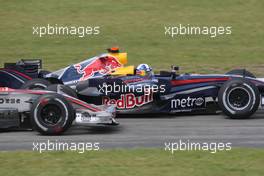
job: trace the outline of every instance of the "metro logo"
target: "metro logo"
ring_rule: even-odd
[[[147,94],[145,94],[141,96],[136,97],[133,93],[128,93],[130,94],[122,94],[120,99],[116,100],[117,99],[111,99],[108,97],[103,97],[102,102],[107,105],[116,105],[118,109],[131,109],[135,107],[135,106],[139,107],[151,102],[153,102],[153,93]]]
[[[203,105],[204,105],[205,101],[204,98],[201,97],[197,98],[188,97],[185,99],[186,98],[178,99],[172,99],[171,102],[171,108],[173,109],[184,108],[188,108],[199,107]]]

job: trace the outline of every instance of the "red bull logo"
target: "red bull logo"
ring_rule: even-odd
[[[74,65],[75,68],[79,74],[82,74],[82,76],[80,79],[80,81],[86,80],[94,76],[95,73],[100,73],[101,75],[105,75],[109,73],[117,68],[121,67],[122,65],[118,60],[117,58],[110,56],[106,56],[104,57],[103,57],[96,59],[90,63],[88,63],[85,67],[81,68],[83,67],[79,64]]]
[[[145,94],[141,96],[136,97],[133,93],[128,93],[130,94],[122,94],[120,99],[116,100],[117,99],[111,99],[108,97],[103,97],[102,102],[103,104],[108,105],[117,105],[115,106],[119,109],[131,109],[133,108],[142,106],[151,102],[153,102],[153,95],[152,93],[148,94]]]

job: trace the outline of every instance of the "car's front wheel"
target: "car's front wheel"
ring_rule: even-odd
[[[248,77],[252,78],[256,78],[256,76],[252,73],[244,69],[235,69],[233,70],[232,70],[226,73],[228,75],[236,75]]]
[[[57,135],[61,134],[67,130],[71,125],[75,117],[75,115],[74,110],[72,106],[62,95],[57,94],[53,93],[55,94],[46,94],[41,96],[34,102],[32,107],[31,110],[31,122],[33,126],[34,129],[42,134],[47,135]]]
[[[248,118],[255,113],[259,106],[260,102],[260,94],[258,89],[254,84],[247,80],[243,79],[236,79],[228,81],[221,87],[219,91],[218,98],[218,102],[221,109],[225,114],[231,118],[236,119],[243,119]]]

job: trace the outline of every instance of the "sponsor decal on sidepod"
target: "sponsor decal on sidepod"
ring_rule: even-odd
[[[107,56],[95,60],[88,64],[83,68],[82,68],[81,64],[78,64],[74,65],[74,67],[77,71],[78,73],[82,75],[82,76],[80,79],[80,81],[86,80],[91,77],[94,76],[95,73],[98,72],[103,75],[105,75],[109,73],[115,69],[121,67],[122,65],[118,60],[117,58],[111,56]]]
[[[137,98],[133,93],[130,93],[126,94],[122,94],[120,98],[121,99],[115,100],[117,99],[111,99],[108,97],[103,97],[103,101],[102,99],[103,104],[110,105],[117,105],[115,106],[119,109],[131,109],[135,107],[135,106],[138,107],[142,106],[151,102],[153,102],[153,93],[147,94],[145,94],[141,96],[137,96]]]
[[[171,100],[171,107],[172,109],[187,108],[191,108],[197,106],[195,107],[201,106],[203,105],[205,101],[202,97],[197,98],[187,97],[189,98],[175,99]]]

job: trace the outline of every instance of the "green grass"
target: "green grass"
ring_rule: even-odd
[[[100,53],[106,48],[117,45],[129,53],[129,64],[137,64],[145,62],[151,65],[156,69],[166,69],[173,64],[181,66],[184,72],[217,73],[222,73],[233,68],[245,67],[257,74],[264,76],[263,70],[264,66],[264,12],[264,1],[258,0],[169,0],[102,0],[98,1],[90,0],[47,0],[43,1],[29,0],[0,0],[0,67],[5,62],[15,61],[21,58],[43,58],[45,69],[54,70],[82,60]],[[0,152],[0,175],[75,175],[78,171],[79,175],[113,175],[117,176],[142,175],[147,176],[164,175],[168,176],[173,175],[200,175],[204,176],[209,175],[264,175],[263,162],[264,151],[255,149],[237,149],[230,152],[222,152],[215,154],[204,152],[178,152],[173,155],[157,150],[116,150],[96,152],[83,154],[58,152],[41,154],[29,152]],[[101,26],[101,35],[83,38],[64,36],[52,36],[40,38],[32,35],[32,26],[44,26],[48,24],[91,26]],[[232,26],[232,35],[211,38],[207,36],[183,36],[172,39],[164,35],[164,25],[176,25],[181,24],[203,26],[218,25]]]
[[[35,152],[0,152],[0,171],[1,175],[10,176],[8,175],[32,176],[61,175],[65,176],[69,175],[88,176],[86,175],[99,176],[138,176],[159,176],[163,175],[170,176],[187,176],[191,175],[196,176],[252,176],[260,176],[264,175],[263,162],[264,164],[264,149],[236,149],[226,152],[219,152],[215,154],[211,154],[210,152],[177,152],[172,155],[169,153],[160,149],[135,149],[133,150],[114,150],[87,152],[83,154],[79,154],[75,152],[53,152],[40,154]]]
[[[250,0],[246,1],[242,0],[170,0],[147,0],[143,1],[139,0],[121,0],[117,1],[111,0],[103,0],[99,1],[87,0],[66,0],[62,1],[54,0],[37,1],[31,0],[0,0],[0,65],[7,61],[15,61],[19,58],[44,58],[45,69],[54,70],[76,62],[93,55],[101,53],[105,48],[117,45],[129,53],[129,62],[132,64],[138,64],[144,62],[148,63],[156,69],[167,69],[171,64],[180,65],[184,72],[218,73],[222,73],[233,68],[242,67],[248,68],[259,75],[263,75],[264,60],[264,25],[263,21],[264,17],[264,1],[256,0]],[[43,26],[47,24],[93,26],[97,25],[101,26],[101,34],[97,36],[83,38],[64,36],[54,36],[41,38],[32,35],[32,26],[38,25]],[[216,25],[232,26],[232,35],[221,36],[216,38],[211,38],[207,36],[184,36],[172,39],[164,35],[164,25],[176,25],[180,24],[205,26]]]

